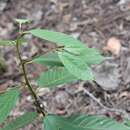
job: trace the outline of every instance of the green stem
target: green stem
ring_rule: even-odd
[[[65,47],[63,46],[58,46],[54,48],[53,47],[50,51],[49,49],[47,52],[46,51],[44,55],[48,54],[48,53],[57,51],[59,49],[63,49]],[[40,56],[42,55],[37,55],[31,58],[32,59],[24,60],[25,65],[26,64],[29,64],[33,62],[34,59],[39,57]]]
[[[39,112],[42,113],[43,117],[44,116],[46,115],[43,108],[41,106],[37,96],[30,83],[28,79],[26,70],[24,60],[22,59],[19,47],[19,37],[16,42],[16,52],[17,50],[18,57],[20,61],[20,63],[22,67],[23,74],[25,81],[26,84],[31,94],[35,101],[35,104]]]

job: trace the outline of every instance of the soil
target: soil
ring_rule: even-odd
[[[130,32],[129,34],[130,26],[130,0],[61,0],[6,0],[4,1],[0,1],[0,39],[14,39],[17,35],[18,27],[14,20],[16,18],[24,18],[29,19],[33,21],[30,25],[23,26],[23,29],[38,28],[44,28],[66,33],[74,37],[79,39],[83,42],[89,47],[97,48],[104,56],[108,57],[106,61],[101,64],[94,67],[94,71],[97,77],[95,82],[79,82],[71,84],[67,84],[50,90],[51,89],[43,88],[37,89],[36,83],[34,79],[38,76],[40,71],[47,69],[39,65],[28,65],[28,76],[32,84],[37,91],[38,94],[41,101],[44,105],[49,113],[55,113],[61,115],[70,115],[73,113],[78,112],[88,114],[97,114],[109,116],[114,118],[119,121],[128,118],[130,119],[130,40]],[[15,51],[15,47],[0,47],[0,55],[4,58],[5,62],[5,67],[0,72],[0,91],[2,91],[13,85],[21,86],[20,80],[23,80],[22,75],[18,68],[19,62],[16,57]],[[51,44],[46,41],[42,41],[38,39],[31,36],[26,36],[28,43],[21,46],[21,50],[25,59],[33,56],[37,54],[43,54],[48,49],[53,48],[52,44]],[[17,106],[12,112],[9,119],[10,120],[22,114],[26,111],[35,110],[32,99],[27,91],[23,89],[20,100],[18,101]],[[112,37],[114,37],[120,40],[121,48],[119,54],[115,55],[103,49],[107,45],[107,41]],[[36,122],[30,125],[20,130],[41,130],[42,126],[40,122]]]

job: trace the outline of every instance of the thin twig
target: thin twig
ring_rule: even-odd
[[[81,86],[83,90],[92,100],[96,102],[99,106],[108,111],[116,112],[122,114],[123,114],[124,117],[128,119],[130,119],[130,118],[126,111],[121,109],[111,108],[107,107],[100,102],[95,96],[86,89],[83,87],[85,83],[84,81],[82,82],[81,82],[80,86]]]

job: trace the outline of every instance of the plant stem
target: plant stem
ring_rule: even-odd
[[[51,49],[45,52],[44,55],[49,54],[47,53],[55,52],[59,49],[63,49],[65,47],[63,46],[58,46],[56,47]],[[29,64],[33,62],[34,59],[42,55],[37,55],[31,58],[32,59],[24,60],[25,65],[26,64]]]
[[[31,94],[35,101],[35,106],[36,104],[37,109],[41,114],[42,112],[43,117],[46,115],[44,111],[44,108],[42,107],[41,106],[37,96],[30,83],[28,79],[26,70],[24,60],[22,59],[19,47],[19,37],[16,42],[16,49],[18,57],[20,61],[20,63],[22,67],[23,74],[25,81],[26,84]]]

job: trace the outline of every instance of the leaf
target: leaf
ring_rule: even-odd
[[[1,123],[6,119],[10,112],[13,108],[15,105],[19,95],[19,90],[17,89],[12,89],[10,90],[9,90],[3,94],[0,95],[0,123]]]
[[[78,56],[82,59],[85,60],[88,65],[97,64],[98,62],[98,64],[104,60],[104,59],[96,49],[91,48],[87,48],[83,43],[76,39],[70,36],[63,33],[51,31],[44,29],[34,29],[29,31],[27,32],[29,32],[33,35],[42,39],[44,39],[57,44],[59,46],[64,46],[64,49],[65,51]]]
[[[71,124],[71,122],[68,122],[65,118],[55,115],[50,115],[50,114],[46,116],[43,121],[44,123],[44,129],[47,130],[85,130],[85,129],[80,127],[76,125]]]
[[[90,67],[81,59],[79,58],[81,57],[77,57],[66,52],[58,52],[59,57],[62,62],[68,71],[73,75],[79,79],[84,80],[93,80],[94,78],[93,74]]]
[[[42,56],[35,58],[33,61],[37,63],[49,66],[63,66],[63,65],[58,56],[57,53],[48,53],[50,54],[46,54]]]
[[[15,19],[16,22],[20,24],[31,23],[31,20],[25,19]]]
[[[83,43],[78,44],[74,44],[72,43],[74,42],[70,43],[66,46],[65,46],[64,50],[67,50],[65,51],[75,54],[73,55],[81,56],[84,52],[86,54],[88,50],[89,49],[91,48],[87,48]]]
[[[75,46],[67,47],[64,49],[65,51],[74,55],[85,61],[88,65],[98,64],[102,62],[105,58],[94,48],[90,48],[84,47],[83,48],[80,46],[76,46],[78,45]]]
[[[15,45],[15,41],[7,40],[0,40],[0,46],[10,46]]]
[[[86,48],[85,52],[84,50],[83,52],[82,50],[81,57],[88,65],[98,64],[102,62],[104,59],[105,61],[105,57],[102,56],[99,52],[100,51],[98,51],[94,48]]]
[[[51,129],[56,130],[130,130],[130,128],[126,126],[121,123],[119,123],[112,119],[106,117],[98,116],[93,116],[79,115],[73,116],[68,119],[69,118],[60,117],[62,116],[52,115],[48,115],[44,118],[43,123],[44,121],[44,129],[47,130],[53,130]]]
[[[68,69],[62,68],[54,68],[46,72],[43,72],[40,76],[40,77],[37,82],[39,83],[37,84],[41,87],[54,87],[58,85],[71,82],[76,80],[76,78],[71,74],[66,70]]]
[[[67,120],[73,124],[77,125],[81,127],[86,128],[86,130],[88,129],[89,130],[130,130],[130,128],[129,128],[122,123],[119,123],[113,119],[105,117],[105,116],[89,115],[83,115],[77,114],[75,115],[70,117],[70,118]]]
[[[67,46],[65,47],[69,46],[68,47],[72,45],[79,45],[83,47],[85,47],[85,45],[83,43],[76,39],[66,34],[58,32],[51,31],[44,29],[35,29],[28,31],[29,32],[33,35],[42,39],[47,40],[51,42],[55,43],[60,46]]]
[[[121,42],[118,38],[114,37],[110,37],[112,38],[108,39],[107,44],[103,49],[106,51],[108,51],[112,53],[114,55],[118,56],[120,52],[121,48]]]
[[[130,128],[130,120],[126,119],[124,122],[124,124]]]
[[[0,129],[1,130],[16,130],[25,126],[34,121],[38,115],[36,112],[26,112],[25,114],[21,116],[16,118],[16,119],[9,123],[4,126],[4,128]]]

